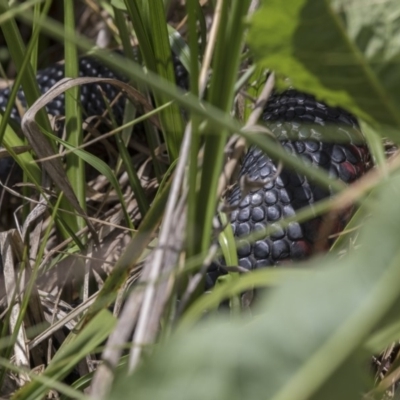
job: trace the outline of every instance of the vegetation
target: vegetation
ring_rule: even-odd
[[[8,106],[0,122],[0,143],[23,170],[23,185],[2,190],[0,247],[4,279],[1,283],[0,394],[21,400],[57,396],[67,398],[204,399],[372,399],[395,398],[399,369],[396,341],[400,338],[400,208],[397,198],[400,192],[399,155],[395,149],[400,139],[400,4],[394,0],[331,0],[263,0],[254,14],[255,1],[131,0],[63,2],[61,21],[54,10],[62,3],[49,0],[10,2],[0,0],[1,55],[3,63],[18,70]],[[256,144],[274,158],[337,191],[336,196],[281,222],[302,221],[325,213],[334,218],[353,203],[358,208],[344,233],[338,237],[329,253],[291,267],[240,274],[234,269],[209,292],[204,293],[204,272],[211,259],[222,254],[230,265],[237,265],[236,249],[245,241],[273,233],[273,226],[236,241],[229,226],[221,233],[213,230],[213,221],[245,145]],[[324,171],[310,167],[288,154],[257,125],[256,99],[263,101],[274,78],[278,87],[292,85],[333,105],[341,105],[358,117],[375,165],[360,181],[349,187],[330,179]],[[65,136],[57,136],[45,111],[46,97],[39,98],[35,74],[47,44],[62,43],[67,74],[76,77],[79,54],[91,54],[129,80],[130,84],[113,81],[134,100],[126,104],[123,125],[118,127],[109,104],[108,132],[96,137],[95,121],[86,121],[78,100],[81,81],[73,81],[56,90],[66,91]],[[23,120],[23,139],[9,115],[20,85],[30,107]],[[190,74],[190,89],[187,93],[177,86],[171,59],[171,47]],[[250,309],[246,303],[256,288],[264,293]],[[140,59],[132,52],[132,44],[140,44]],[[20,230],[9,217],[20,204],[16,214]],[[120,54],[107,48],[123,48]],[[104,32],[111,34],[103,44]],[[43,178],[43,169],[51,179]]]

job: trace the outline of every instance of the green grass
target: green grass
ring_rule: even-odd
[[[18,155],[12,149],[25,143],[10,124],[11,103],[0,122],[0,141],[24,171],[24,209],[16,215],[26,235],[22,238],[7,225],[0,237],[6,281],[0,333],[0,387],[5,387],[12,370],[20,380],[13,384],[14,399],[40,399],[51,389],[66,398],[88,398],[83,390],[91,385],[93,398],[116,399],[130,395],[136,399],[328,399],[381,398],[398,371],[396,362],[373,384],[368,361],[400,337],[398,310],[400,304],[399,265],[399,161],[385,159],[386,138],[399,143],[400,6],[393,0],[378,5],[360,0],[353,2],[309,0],[267,0],[253,17],[247,14],[251,0],[211,2],[202,7],[194,0],[179,8],[174,1],[121,0],[92,2],[91,18],[111,30],[110,48],[117,46],[124,50],[110,58],[110,50],[95,48],[92,28],[77,18],[72,2],[65,2],[62,21],[49,12],[52,1],[31,2],[10,8],[5,0],[0,1],[0,28],[11,60],[19,72],[14,83],[21,85],[31,106],[39,96],[34,74],[41,59],[40,42],[50,37],[62,46],[69,76],[77,76],[78,55],[89,53],[129,79],[129,85],[155,104],[145,113],[137,101],[126,107],[122,128],[109,116],[111,134],[87,148],[87,141],[93,139],[83,125],[78,85],[66,94],[66,137],[55,136],[43,109],[35,118],[40,130],[29,151]],[[236,241],[229,226],[219,237],[220,247],[214,246],[218,232],[213,232],[213,221],[220,203],[219,183],[226,160],[224,148],[234,133],[265,150],[270,156],[338,194],[281,222],[281,226],[338,211],[338,207],[357,205],[358,210],[328,254],[289,268],[267,269],[246,275],[232,272],[209,293],[202,292],[204,266],[215,254],[224,256],[229,264],[237,264],[237,247],[274,233],[273,225]],[[271,67],[275,71],[278,88],[291,83],[331,104],[342,105],[358,116],[376,166],[360,185],[351,188],[286,153],[276,141],[246,126]],[[189,71],[190,89],[187,93],[177,87],[170,56],[171,46]],[[240,301],[244,291],[248,299],[253,289],[265,289],[268,296],[260,296],[250,312]],[[62,163],[59,178],[49,184],[42,180],[41,168],[55,168]],[[46,163],[33,161],[40,154],[57,154],[61,147],[68,154]],[[220,12],[220,23],[207,32],[207,20]],[[8,193],[2,212],[12,212],[16,207]],[[12,291],[12,281],[23,287],[20,299]],[[134,56],[130,41],[139,43],[141,51]],[[31,346],[28,352],[20,342],[28,336]],[[45,368],[39,376],[32,371],[42,364]],[[45,206],[34,208],[40,199]],[[219,307],[227,299],[230,306]],[[7,253],[7,240],[13,249]],[[22,364],[26,356],[31,365]]]

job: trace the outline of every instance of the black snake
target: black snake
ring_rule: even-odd
[[[368,158],[368,153],[364,144],[341,143],[323,141],[323,129],[330,128],[330,133],[342,138],[349,132],[358,130],[357,120],[343,109],[329,107],[312,96],[293,90],[288,90],[281,93],[276,93],[268,100],[262,115],[262,119],[289,153],[295,154],[328,171],[329,175],[349,184],[357,179],[365,172]],[[299,209],[331,195],[331,191],[322,189],[304,176],[284,168],[277,178],[269,181],[261,188],[253,189],[243,197],[238,185],[233,189],[228,200],[236,209],[232,212],[231,221],[235,236],[243,236],[268,224],[276,224],[283,218],[294,215]],[[315,218],[302,224],[294,222],[284,229],[279,229],[269,237],[246,245],[238,250],[239,265],[247,269],[252,269],[274,265],[291,260],[302,259],[310,254],[316,241],[322,218]],[[247,175],[250,180],[259,180],[274,176],[277,169],[276,163],[260,150],[252,145],[245,156],[239,176]],[[104,98],[97,85],[89,84],[81,87],[81,103],[84,115],[88,117],[102,114],[105,109]],[[112,78],[122,78],[93,58],[84,57],[79,60],[80,76]],[[37,72],[37,82],[42,93],[47,91],[64,76],[64,64],[57,64]],[[175,56],[174,61],[177,84],[183,88],[188,88],[188,74]],[[64,115],[64,98],[61,96],[47,105],[47,112],[52,115]],[[121,99],[113,107],[114,116],[118,122],[122,121],[125,101]],[[101,84],[103,93],[110,99],[114,99],[119,89],[107,84]],[[5,109],[10,92],[9,88],[0,91],[0,109]],[[220,268],[214,265],[210,270],[208,276],[211,282],[221,273]],[[15,121],[20,123],[20,117],[15,106],[10,117]],[[8,163],[0,164],[1,176],[6,175]],[[22,105],[26,105],[24,94],[20,89],[18,99]]]

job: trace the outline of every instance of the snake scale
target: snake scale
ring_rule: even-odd
[[[292,222],[284,229],[279,227],[279,221],[284,218],[295,215],[298,210],[332,195],[332,191],[320,187],[301,174],[284,168],[276,178],[277,164],[257,147],[251,146],[245,156],[240,170],[239,177],[247,176],[249,180],[262,180],[266,182],[263,186],[252,189],[243,195],[238,184],[233,189],[227,199],[234,209],[231,215],[231,223],[235,236],[240,237],[271,224],[278,224],[278,229],[269,237],[247,244],[238,250],[239,266],[250,270],[262,267],[273,266],[292,260],[302,259],[310,255],[316,242],[321,224],[321,217],[302,223]],[[343,109],[330,107],[310,95],[290,89],[283,92],[273,94],[268,101],[262,113],[262,120],[274,134],[288,152],[294,154],[328,171],[330,177],[338,179],[348,184],[356,180],[366,171],[368,152],[364,144],[337,142],[336,138],[351,137],[350,133],[359,130],[356,119]],[[116,88],[108,84],[101,84],[102,92],[97,85],[89,84],[81,87],[81,96],[80,100],[85,117],[100,115],[105,111],[104,93],[110,99],[114,99],[118,92]],[[91,57],[81,57],[79,63],[80,76],[112,78],[122,79],[119,75]],[[56,64],[38,72],[37,81],[41,92],[45,93],[57,82],[64,77],[64,64]],[[175,56],[173,56],[177,84],[183,88],[188,88],[188,74]],[[60,96],[47,105],[47,112],[52,115],[64,115],[64,97]],[[212,265],[207,276],[208,285],[212,285],[218,275],[224,272],[221,266]],[[121,123],[125,101],[121,98],[113,107],[114,118]],[[0,108],[4,110],[7,104],[11,88],[0,90]],[[15,106],[10,117],[16,122],[20,123],[20,117]],[[322,140],[327,127],[333,137],[331,142]],[[8,169],[6,161],[0,164],[0,175],[4,176]],[[22,105],[26,105],[24,94],[21,89],[18,93],[18,100]]]

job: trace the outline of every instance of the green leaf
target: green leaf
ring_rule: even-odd
[[[80,87],[76,86],[67,90],[65,94],[65,125],[67,136],[66,140],[72,147],[79,147],[83,142],[82,119],[82,113],[78,99],[80,98]],[[71,153],[66,156],[66,173],[76,196],[82,209],[86,211],[86,189],[85,166],[83,160],[75,154]],[[72,77],[79,77],[79,63],[77,49],[75,44],[65,39],[65,76]],[[69,2],[64,2],[64,21],[66,36],[71,35],[75,32],[74,9],[73,3]],[[73,231],[76,232],[85,227],[85,220],[81,217],[73,214],[63,218]],[[71,203],[64,197],[61,203],[61,207],[72,212],[75,210]],[[62,230],[66,238],[68,238],[68,232]]]
[[[250,2],[243,0],[239,2],[233,2],[230,8],[228,2],[223,3],[221,10],[223,24],[221,24],[216,40],[212,67],[213,71],[207,96],[209,102],[227,113],[231,111],[234,95],[234,88],[237,77],[243,43],[243,37],[245,29],[243,21],[247,13]],[[203,200],[198,204],[195,223],[201,238],[199,242],[198,253],[209,248],[212,222],[215,212],[217,198],[216,194],[219,180],[219,176],[224,160],[224,147],[226,142],[225,131],[217,131],[208,125],[203,131],[209,133],[205,140],[204,153],[204,160],[212,160],[212,162],[205,162],[202,167],[201,180],[199,192],[199,198]]]
[[[389,56],[377,59],[364,56],[369,47],[368,45],[361,49],[347,36],[345,27],[341,19],[335,12],[329,1],[313,0],[291,0],[283,2],[279,0],[271,0],[263,3],[262,7],[253,17],[249,34],[249,44],[263,65],[289,77],[294,86],[300,90],[312,93],[332,104],[338,104],[364,119],[395,128],[400,128],[400,115],[398,111],[400,104],[400,91],[398,75],[398,61],[400,57],[400,41],[392,42]],[[375,11],[375,2],[363,3],[363,7],[368,10],[364,14],[370,15],[375,24],[378,17]],[[391,10],[398,13],[400,9],[400,2]],[[399,18],[392,23],[399,27]],[[393,137],[399,139],[398,132]]]
[[[160,0],[155,0],[151,2],[136,1],[124,1],[130,16],[140,45],[140,49],[147,68],[170,82],[175,83],[175,75],[172,60],[165,14],[163,2]],[[172,106],[162,111],[160,117],[163,129],[163,134],[171,161],[177,158],[179,153],[179,148],[183,134],[183,122],[180,110],[176,104],[172,104]],[[166,96],[154,93],[155,102],[158,107],[170,100]]]
[[[371,210],[373,216],[365,225],[361,233],[357,251],[352,251],[342,258],[339,266],[336,257],[329,255],[306,264],[314,269],[304,276],[290,279],[268,295],[254,311],[255,317],[251,319],[208,321],[190,331],[184,331],[172,338],[167,346],[160,347],[135,375],[116,385],[110,399],[121,398],[123,393],[135,393],[135,399],[186,399],[190,393],[190,399],[257,399],[264,398],[272,400],[339,399],[355,399],[366,388],[367,378],[366,355],[360,350],[367,341],[371,332],[377,328],[383,316],[400,303],[400,250],[398,245],[400,238],[400,204],[392,199],[397,197],[400,184],[400,174],[396,173],[374,191],[374,206]]]
[[[225,226],[224,230],[219,234],[218,238],[219,242],[227,266],[234,266],[238,265],[238,261],[237,250],[235,242],[235,239],[232,226],[230,223],[226,214],[222,212],[218,214],[221,221],[222,226]]]
[[[124,0],[111,0],[111,5],[116,8],[123,11],[126,11],[126,6]]]
[[[68,344],[59,349],[44,372],[42,376],[48,378],[52,378],[56,380],[61,380],[76,366],[79,361],[92,352],[103,342],[112,331],[117,321],[108,310],[101,310],[85,327],[82,331],[77,334]],[[49,387],[36,381],[32,381],[17,392],[13,397],[18,400],[27,399],[35,399],[40,398],[48,391]]]
[[[29,175],[31,180],[35,183],[39,185],[41,177],[41,173],[40,169],[29,152],[27,152],[16,155],[12,150],[13,147],[18,147],[26,145],[22,140],[13,130],[10,126],[6,126],[5,132],[2,144],[13,157],[22,169]],[[0,123],[3,117],[0,114]]]

